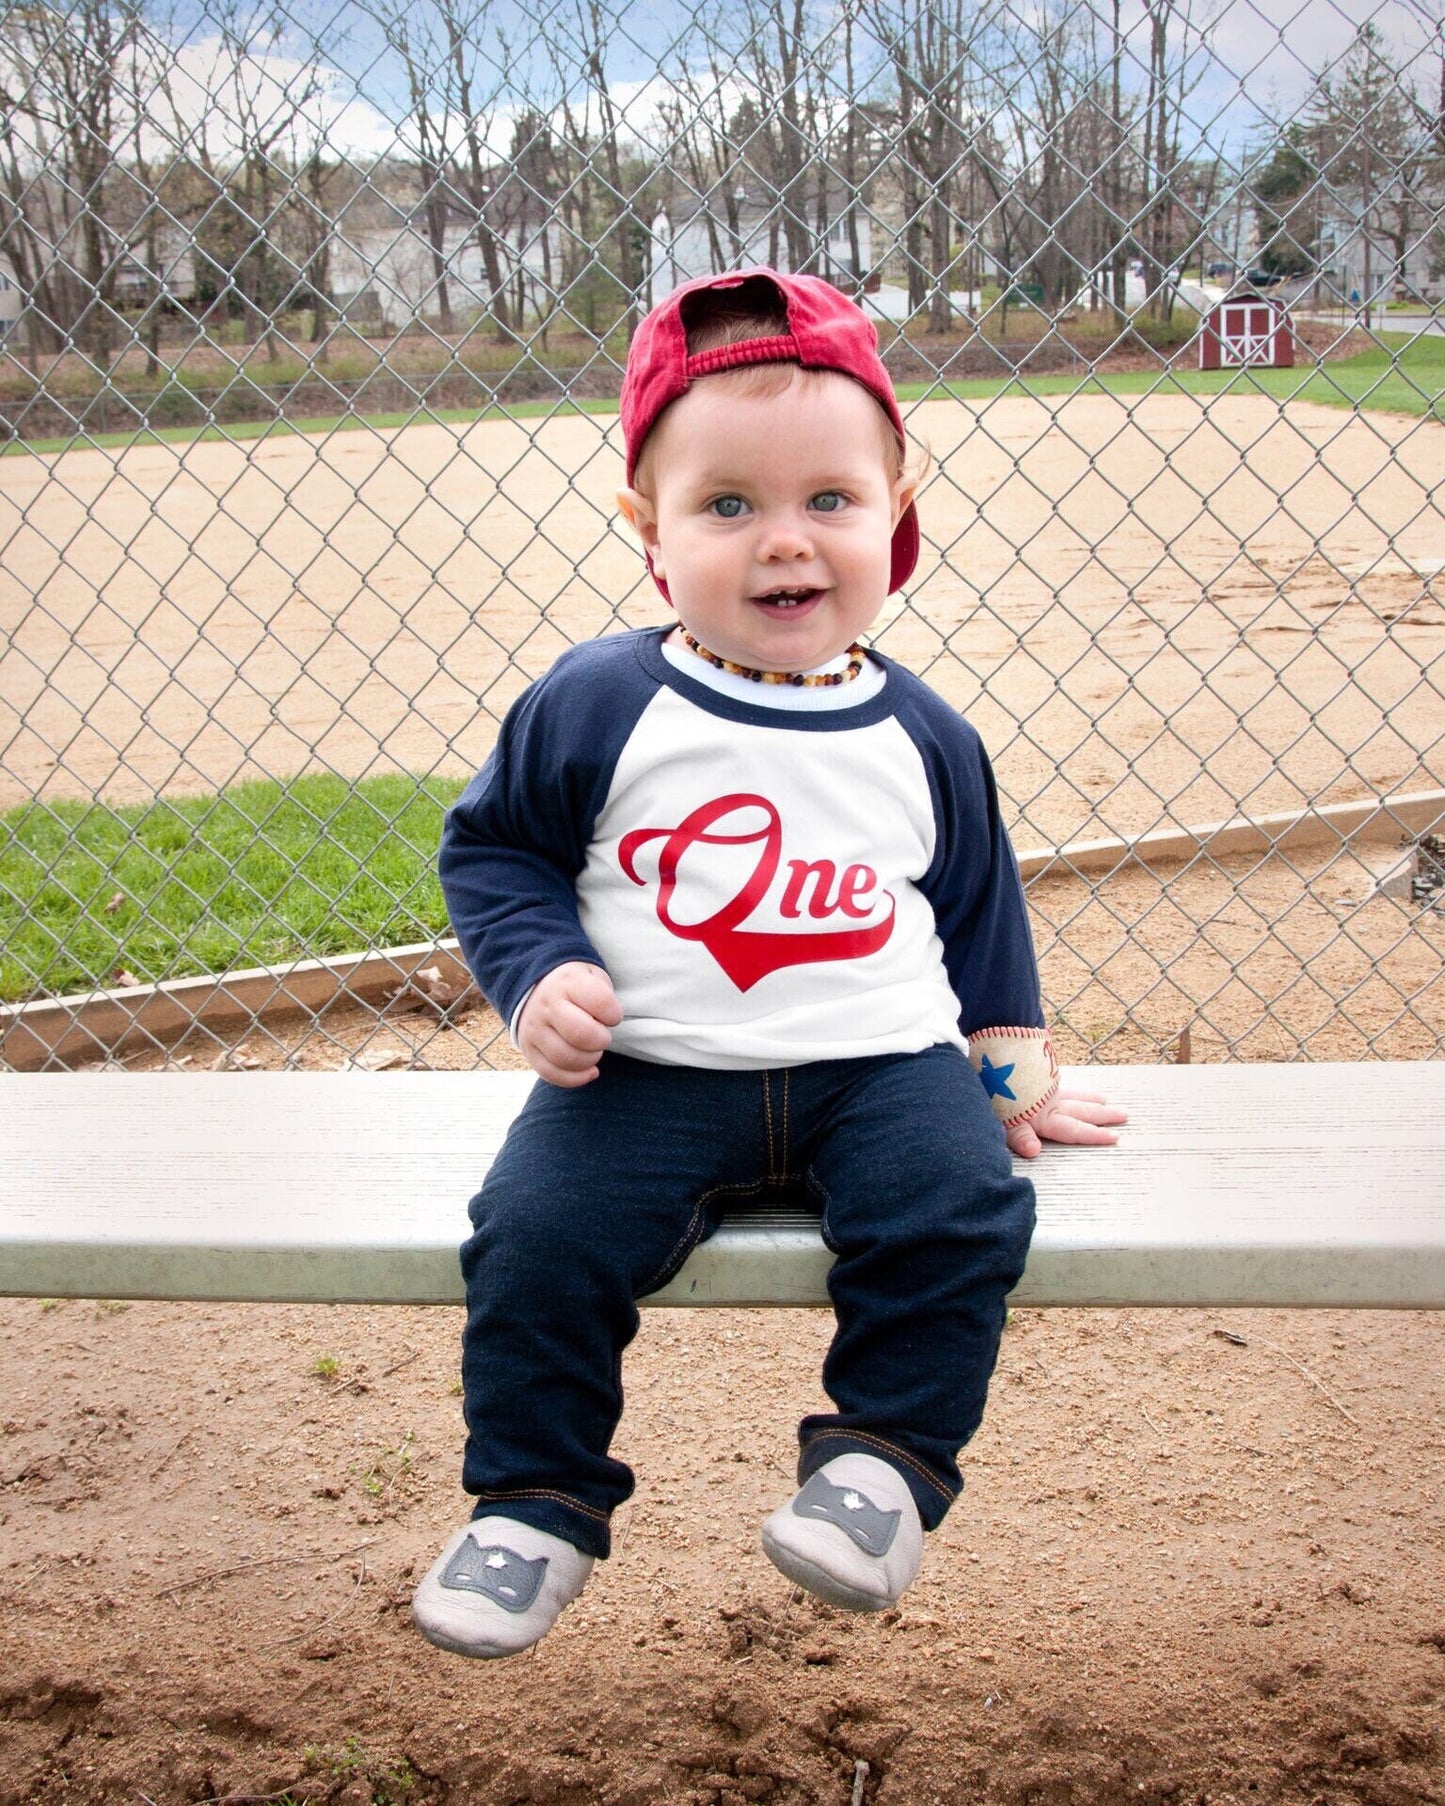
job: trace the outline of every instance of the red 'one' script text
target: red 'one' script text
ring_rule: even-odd
[[[626,876],[639,886],[647,882],[635,864],[642,847],[659,838],[657,915],[666,928],[680,938],[700,942],[741,992],[772,972],[794,965],[863,958],[884,947],[892,934],[896,904],[887,891],[887,915],[870,925],[782,932],[744,927],[771,888],[782,864],[782,822],[776,807],[761,795],[737,793],[714,798],[692,810],[676,828],[643,828],[623,836],[618,857]],[[790,859],[778,911],[782,918],[822,920],[842,916],[861,923],[874,913],[879,900],[877,874],[865,864],[847,864],[840,873],[834,861]],[[706,846],[757,846],[755,866],[733,896],[708,917],[695,923],[678,921],[672,913],[680,861],[693,847]],[[762,825],[729,832],[719,825],[742,811],[761,811]]]

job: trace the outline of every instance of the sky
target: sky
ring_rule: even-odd
[[[441,43],[434,0],[287,0],[286,10],[228,0],[175,0],[165,33],[179,60],[170,96],[185,133],[205,130],[217,154],[238,139],[240,120],[266,118],[287,125],[277,144],[289,152],[324,140],[333,152],[371,158],[408,145],[404,126],[409,110],[405,64],[388,42],[386,14],[401,20],[424,61]],[[1366,21],[1379,27],[1396,58],[1436,82],[1445,0],[1173,0],[1192,28],[1170,33],[1187,55],[1186,152],[1234,156],[1305,104],[1317,72],[1342,56]],[[533,98],[551,106],[567,83],[576,103],[582,96],[576,21],[587,0],[452,0],[470,27],[476,96],[488,103],[488,141],[494,154],[506,154],[513,120]],[[691,25],[692,9],[674,0],[610,0],[613,19],[604,60],[610,86],[628,124],[643,137],[655,135],[658,99],[677,94],[668,79],[684,56],[705,67],[705,44]],[[1133,87],[1143,90],[1149,32],[1141,0],[1122,0]],[[1090,0],[1011,0],[1015,16],[1078,21]],[[879,75],[884,60],[880,46],[865,39],[859,44],[859,73]],[[834,0],[817,0],[818,42],[823,41]],[[1094,11],[1107,26],[1112,0],[1092,0]],[[720,0],[734,21],[742,15],[744,0]],[[888,0],[907,9],[916,0]]]

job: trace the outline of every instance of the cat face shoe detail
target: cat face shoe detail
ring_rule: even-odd
[[[552,1627],[563,1609],[581,1592],[591,1572],[594,1559],[563,1540],[523,1523],[497,1515],[472,1520],[449,1539],[437,1560],[419,1584],[412,1599],[412,1616],[424,1636],[436,1646],[470,1658],[498,1658],[516,1654],[538,1642]]]
[[[876,1457],[850,1452],[821,1466],[788,1504],[775,1511],[762,1526],[762,1541],[766,1555],[781,1572],[827,1603],[849,1610],[876,1611],[894,1605],[917,1574],[922,1559],[923,1533],[918,1511],[905,1481],[895,1468]]]

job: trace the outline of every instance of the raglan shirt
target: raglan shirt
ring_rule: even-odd
[[[439,868],[453,927],[480,988],[508,1023],[533,986],[558,965],[577,959],[606,969],[624,1013],[611,1049],[648,1061],[723,1069],[758,1069],[952,1044],[969,1053],[1006,1123],[1037,1113],[1057,1086],[1023,892],[985,751],[970,725],[912,673],[873,653],[885,680],[854,707],[786,711],[722,692],[677,670],[662,649],[663,628],[592,640],[569,651],[511,707],[489,761],[447,815]]]

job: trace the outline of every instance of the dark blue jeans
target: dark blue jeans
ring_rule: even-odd
[[[633,1474],[607,1452],[622,1409],[621,1356],[639,1326],[636,1300],[665,1283],[728,1209],[750,1201],[776,1206],[787,1192],[820,1211],[823,1237],[837,1258],[828,1281],[838,1323],[822,1378],[836,1412],[807,1417],[800,1426],[799,1479],[849,1449],[881,1455],[904,1474],[928,1529],[939,1523],[962,1484],[955,1457],[979,1425],[1005,1319],[1005,1297],[1021,1276],[1034,1221],[1033,1185],[1013,1176],[1002,1130],[965,1056],[945,1045],[916,1054],[833,1061],[766,1071],[710,1071],[604,1056],[597,1080],[577,1090],[537,1083],[470,1209],[475,1232],[461,1251],[469,1311],[462,1344],[466,1428],[463,1486],[478,1499],[475,1516],[498,1512],[544,1529],[599,1557],[608,1554],[610,1513],[632,1492]]]

